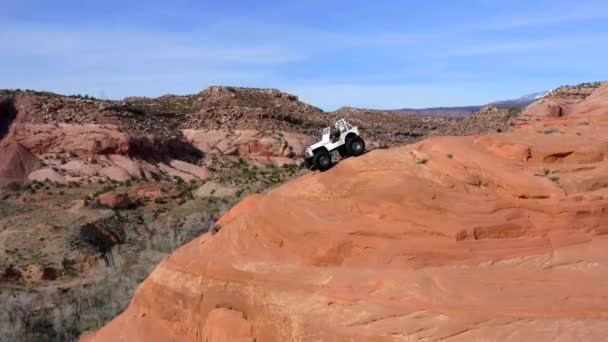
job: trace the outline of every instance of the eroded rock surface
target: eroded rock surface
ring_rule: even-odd
[[[84,341],[219,341],[231,338],[264,341],[440,340],[457,341],[488,340],[514,341],[567,340],[603,341],[608,333],[608,298],[604,295],[608,280],[608,87],[606,84],[565,116],[519,126],[511,132],[487,136],[439,137],[395,149],[373,151],[361,157],[344,160],[328,172],[308,174],[266,194],[249,196],[220,219],[221,230],[211,237],[208,233],[184,246],[165,259],[138,289],[129,309],[98,332],[86,337]]]

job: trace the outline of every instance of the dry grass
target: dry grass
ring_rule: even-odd
[[[125,309],[130,301],[137,286],[141,283],[163,258],[180,246],[208,231],[216,232],[219,228],[214,224],[218,217],[236,202],[236,198],[208,198],[190,201],[174,209],[160,221],[154,221],[164,228],[160,232],[150,228],[147,236],[140,236],[122,245],[115,246],[103,256],[108,266],[92,279],[45,287],[10,286],[0,287],[0,301],[3,307],[0,313],[0,341],[76,341],[83,334],[100,328]]]
[[[0,336],[7,341],[77,341],[81,334],[100,327],[126,308],[138,283],[150,272],[153,267],[161,258],[163,253],[151,254],[137,266],[127,270],[116,267],[110,269],[93,282],[88,284],[80,284],[62,289],[54,287],[36,289],[18,288],[0,290],[0,300],[3,304],[3,309],[0,313]]]

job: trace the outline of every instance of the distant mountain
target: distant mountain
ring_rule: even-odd
[[[411,108],[405,108],[393,110],[387,110],[390,112],[394,112],[407,113],[428,116],[464,117],[479,111],[482,108],[488,105],[493,105],[499,108],[523,108],[541,98],[545,97],[551,91],[544,91],[523,96],[516,99],[512,99],[492,102],[485,105],[450,107],[437,107],[417,109]]]
[[[504,108],[521,108],[525,107],[534,102],[548,95],[552,91],[548,91],[538,92],[520,97],[520,98],[508,100],[498,101],[489,104],[497,105],[497,107]]]
[[[415,114],[425,116],[436,116],[459,117],[464,117],[479,111],[483,106],[464,106],[460,107],[437,107],[417,109],[411,108],[407,108],[392,110],[388,110],[389,112],[393,112]]]

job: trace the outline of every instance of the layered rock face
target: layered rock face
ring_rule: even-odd
[[[177,250],[162,262],[138,290],[128,309],[100,331],[86,337],[83,341],[322,341],[497,340],[506,341],[575,340],[602,341],[608,333],[608,299],[604,295],[608,277],[608,84],[578,104],[567,116],[519,126],[510,132],[485,136],[439,137],[396,149],[378,150],[343,161],[328,172],[308,174],[266,194],[248,197],[220,219],[222,229],[213,236],[206,234]]]
[[[301,157],[302,152],[308,146],[315,142],[315,138],[303,134],[287,132],[267,132],[252,130],[206,130],[186,129],[182,131],[187,140],[206,155],[210,155],[223,156],[235,158],[249,158],[262,163],[269,163],[282,164],[291,162],[295,158]]]
[[[17,185],[31,181],[49,181],[61,183],[108,180],[123,182],[128,180],[169,178],[178,177],[187,181],[207,178],[203,157],[213,154],[230,159],[249,158],[261,164],[281,164],[299,162],[304,147],[315,140],[294,131],[297,126],[310,133],[323,126],[322,111],[299,101],[297,97],[274,90],[219,87],[212,87],[198,94],[187,96],[165,96],[157,99],[129,98],[122,101],[110,101],[40,92],[0,91],[0,148],[4,157],[0,166],[0,186]]]

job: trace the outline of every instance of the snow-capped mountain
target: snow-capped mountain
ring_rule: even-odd
[[[538,92],[523,96],[516,99],[504,100],[490,103],[499,107],[522,108],[548,95],[552,90],[546,91]]]
[[[485,105],[466,106],[454,107],[445,107],[423,108],[418,109],[408,108],[398,109],[389,111],[398,112],[402,112],[433,116],[434,115],[443,116],[462,117],[467,116],[478,111],[486,105],[493,105],[500,108],[523,108],[536,101],[548,95],[553,90],[538,92],[520,97],[515,99],[511,99],[492,102]]]

